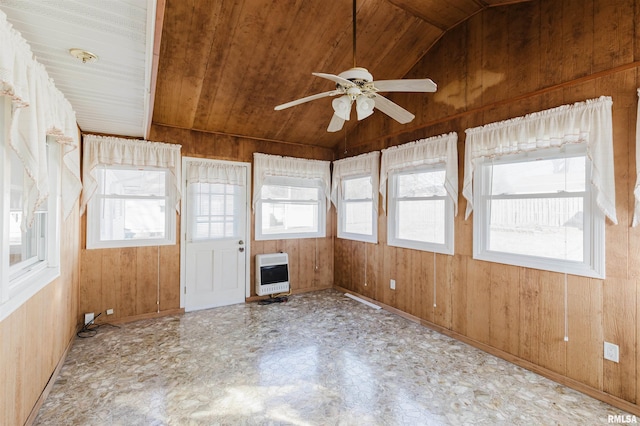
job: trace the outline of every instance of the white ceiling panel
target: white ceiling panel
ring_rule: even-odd
[[[45,66],[49,75],[71,104],[76,113],[78,124],[83,132],[101,133],[125,136],[145,137],[149,116],[149,97],[153,40],[156,4],[156,0],[0,0],[0,9],[7,15],[7,19],[29,44],[38,61]],[[85,63],[69,55],[70,48],[80,48],[98,56],[98,61]]]

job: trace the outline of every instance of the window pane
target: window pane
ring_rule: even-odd
[[[100,237],[101,241],[118,240],[161,239],[166,238],[165,232],[166,218],[164,199],[102,199],[100,216],[101,220]]]
[[[413,201],[398,201],[397,216],[397,238],[407,240],[443,244],[445,243],[445,200],[418,200]]]
[[[445,170],[436,170],[432,171],[408,174],[402,174],[397,176],[397,197],[403,198],[410,197],[420,197],[443,196],[447,195],[444,187],[445,175]]]
[[[563,191],[570,192],[585,192],[585,157],[572,157],[570,158],[563,158],[493,165],[492,190],[492,195],[509,194],[556,193]]]
[[[11,177],[10,203],[9,244],[9,266],[34,263],[45,258],[47,213],[46,210],[46,203],[42,203],[35,215],[34,220],[30,227],[25,230],[22,229],[24,180],[27,178],[24,172],[24,166],[12,149],[8,149],[10,157]]]
[[[108,195],[156,196],[165,196],[166,175],[166,171],[162,170],[126,170],[111,168],[104,168],[102,172],[105,179],[101,180],[100,193]]]
[[[367,201],[363,202],[345,202],[344,207],[344,212],[345,216],[344,221],[344,231],[348,233],[371,235],[373,234],[373,210],[371,201]]]
[[[261,198],[264,200],[286,200],[309,201],[319,201],[319,192],[317,188],[300,187],[273,185],[263,185],[261,192]]]
[[[263,202],[262,205],[262,233],[265,235],[282,233],[286,234],[305,233],[314,233],[319,231],[318,224],[318,204],[311,204]]]
[[[241,190],[237,185],[198,183],[189,186],[189,202],[191,207],[187,209],[192,218],[193,228],[190,232],[190,239],[195,240],[218,239],[236,237],[238,233],[238,227],[236,221],[242,220],[238,212],[240,202]]]
[[[364,199],[371,199],[373,190],[372,186],[371,177],[367,176],[367,177],[356,178],[352,179],[347,179],[343,180],[343,200]]]
[[[492,200],[491,209],[489,236],[489,250],[503,252],[566,260],[583,261],[583,197],[572,197],[570,198],[543,198],[512,200]]]

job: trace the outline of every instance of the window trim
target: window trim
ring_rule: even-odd
[[[269,176],[266,177],[260,190],[265,186],[285,186],[303,188],[312,188],[318,190],[318,201],[313,203],[303,202],[306,204],[316,204],[318,209],[317,213],[318,217],[318,232],[312,232],[265,234],[262,231],[262,208],[264,202],[273,202],[274,200],[268,199],[264,199],[261,195],[255,204],[255,217],[254,232],[256,241],[279,240],[313,238],[322,238],[326,237],[326,197],[321,183],[315,179],[299,179],[291,177],[277,176],[279,177]]]
[[[429,172],[442,171],[446,171],[446,163],[435,163],[437,164],[423,165],[407,169],[393,170],[389,172],[389,187],[387,224],[388,236],[387,245],[398,247],[444,254],[453,255],[455,251],[454,224],[455,220],[455,207],[453,201],[448,193],[442,196],[422,197],[410,198],[412,199],[441,200],[445,201],[444,223],[445,231],[445,242],[442,244],[437,243],[404,239],[396,237],[398,229],[398,224],[397,203],[400,199],[397,195],[397,185],[398,177],[404,175]],[[445,184],[443,187],[446,193]]]
[[[103,197],[96,191],[87,204],[86,239],[86,249],[118,248],[141,247],[172,245],[176,244],[176,222],[175,211],[172,205],[170,190],[169,189],[172,184],[171,177],[171,170],[168,168],[160,167],[125,165],[127,164],[113,165],[99,164],[95,170],[112,169],[118,170],[155,171],[163,171],[165,174],[165,193],[164,197],[157,196],[158,199],[162,198],[166,201],[165,208],[165,237],[156,239],[116,240],[100,240],[100,208],[99,204]],[[102,174],[97,172],[97,183],[101,178]],[[119,199],[138,197],[126,197],[115,197]]]
[[[378,240],[378,197],[373,196],[378,194],[378,188],[374,188],[369,198],[365,198],[354,200],[345,201],[344,196],[344,183],[346,181],[370,177],[372,186],[375,186],[375,177],[368,173],[362,173],[340,177],[339,187],[340,186],[338,198],[337,215],[337,236],[338,238],[371,243],[377,244]],[[371,224],[372,222],[372,234],[361,234],[344,231],[345,226],[346,214],[345,209],[349,203],[366,202],[371,203],[372,211]]]
[[[604,279],[605,275],[605,219],[604,215],[597,205],[594,189],[590,174],[591,168],[586,143],[566,145],[560,148],[551,148],[502,156],[498,158],[485,158],[478,163],[473,176],[475,189],[474,195],[473,236],[473,258],[480,260],[536,269],[561,273]],[[487,201],[490,188],[490,180],[487,175],[491,172],[489,165],[504,163],[508,164],[516,162],[528,162],[532,160],[577,157],[584,157],[586,162],[585,175],[583,243],[583,258],[582,262],[511,253],[500,252],[488,250],[488,221],[491,207]],[[581,192],[569,194],[584,194]],[[531,197],[527,194],[524,198]],[[538,193],[534,195],[545,195]],[[562,198],[562,196],[552,198]]]

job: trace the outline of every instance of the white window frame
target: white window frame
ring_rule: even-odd
[[[100,204],[104,198],[113,198],[113,197],[102,195],[98,191],[92,196],[87,205],[87,249],[134,247],[152,246],[173,245],[176,243],[176,223],[175,210],[172,204],[169,189],[172,184],[170,179],[171,173],[168,168],[142,166],[135,166],[123,165],[111,166],[102,164],[96,167],[97,172],[96,177],[98,180],[102,178],[101,170],[106,169],[133,170],[142,170],[163,171],[165,174],[165,195],[161,198],[165,198],[165,238],[159,238],[120,240],[101,240],[100,235],[101,220],[100,213],[101,209]],[[118,198],[149,198],[147,197],[135,197],[119,196]]]
[[[282,186],[304,188],[312,188],[318,190],[318,199],[316,202],[306,201],[294,201],[294,203],[314,204],[317,212],[318,232],[284,233],[273,233],[265,234],[262,230],[262,214],[263,202],[267,202],[271,203],[278,202],[288,203],[289,201],[276,200],[259,198],[255,204],[255,241],[274,240],[299,239],[306,238],[324,238],[326,234],[326,197],[322,188],[322,183],[313,179],[301,179],[281,176],[279,177],[269,177],[265,178],[263,186]]]
[[[473,252],[474,259],[507,264],[537,269],[604,279],[605,275],[605,216],[596,204],[590,173],[590,160],[587,154],[586,144],[570,144],[562,147],[502,156],[494,159],[486,158],[479,162],[474,172],[474,183]],[[491,168],[492,164],[522,162],[543,159],[565,158],[583,155],[586,161],[583,224],[583,262],[493,251],[489,250],[489,226],[490,212]],[[530,194],[509,198],[531,198]],[[572,197],[583,193],[565,193]],[[535,194],[536,198],[546,194]],[[495,200],[504,197],[494,196]],[[563,195],[557,194],[553,199]]]
[[[419,250],[451,255],[454,255],[454,205],[451,197],[447,194],[440,196],[421,197],[401,198],[397,196],[398,192],[398,188],[397,181],[399,176],[410,174],[441,171],[446,171],[446,165],[442,163],[428,165],[407,169],[393,171],[389,173],[389,185],[387,227],[388,231],[388,245],[392,246]],[[403,200],[427,200],[431,201],[440,200],[445,200],[445,213],[444,222],[445,240],[443,244],[425,241],[410,240],[397,237],[399,225],[398,203]]]
[[[378,193],[378,188],[373,188],[373,192],[368,194],[368,197],[356,199],[345,200],[344,196],[346,192],[344,186],[346,181],[360,179],[368,177],[371,179],[372,187],[374,184],[375,177],[368,173],[360,174],[342,177],[339,183],[340,187],[337,210],[338,223],[337,236],[339,238],[372,243],[378,243],[378,216],[377,207],[378,199],[372,195]],[[348,205],[354,203],[370,203],[372,212],[371,220],[372,226],[372,234],[367,234],[356,233],[346,231],[346,209]]]
[[[0,186],[2,193],[0,200],[0,207],[2,214],[2,227],[0,233],[2,244],[0,248],[0,322],[40,290],[60,276],[60,250],[61,168],[62,154],[58,143],[52,140],[48,140],[47,166],[49,177],[49,195],[46,201],[47,219],[47,238],[43,259],[33,263],[25,262],[18,268],[9,266],[10,248],[9,240],[10,198],[11,181],[8,136],[9,125],[11,118],[11,104],[8,97],[0,97],[0,123],[1,127],[0,140]]]

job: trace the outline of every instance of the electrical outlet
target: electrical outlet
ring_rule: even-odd
[[[94,319],[94,313],[92,312],[90,313],[85,313],[84,322],[85,325],[90,324]]]
[[[390,282],[390,288],[394,290],[396,289],[396,281],[393,279],[391,279]]]
[[[114,310],[112,309],[107,309],[106,311],[106,315],[112,315],[114,312]]]
[[[604,342],[604,359],[619,363],[619,346],[608,342]]]

